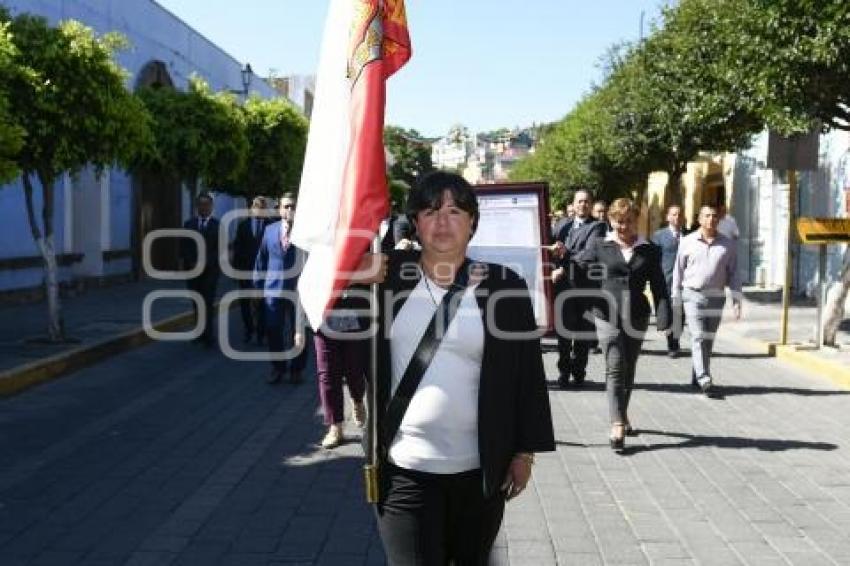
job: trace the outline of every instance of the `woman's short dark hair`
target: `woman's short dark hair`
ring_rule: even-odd
[[[472,226],[473,232],[476,230],[479,218],[479,211],[477,198],[471,185],[461,176],[454,173],[442,171],[435,171],[424,176],[408,194],[405,212],[410,222],[414,225],[418,213],[424,210],[436,210],[442,207],[444,194],[447,190],[452,196],[456,207],[468,213],[472,218]]]

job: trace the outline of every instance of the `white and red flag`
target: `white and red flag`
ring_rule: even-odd
[[[316,93],[299,193],[298,207],[291,238],[294,244],[310,253],[297,286],[310,326],[318,328],[340,291],[347,286],[351,275],[376,234],[381,222],[389,214],[389,204],[383,136],[386,93],[386,80],[410,59],[411,48],[403,0],[330,0],[317,75]]]

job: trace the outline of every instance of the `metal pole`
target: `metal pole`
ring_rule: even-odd
[[[817,284],[817,315],[815,333],[815,348],[820,349],[822,345],[823,329],[822,327],[823,323],[824,296],[826,278],[827,258],[827,245],[822,243],[819,247],[819,260]]]
[[[378,421],[376,417],[378,384],[377,383],[379,324],[380,311],[379,306],[379,283],[371,283],[370,288],[370,324],[371,331],[369,340],[370,352],[367,399],[366,462],[364,466],[364,473],[366,497],[367,503],[374,504],[378,503],[379,494],[378,481]],[[376,254],[381,253],[381,239],[377,234],[371,245],[371,253]]]
[[[788,319],[790,303],[793,268],[793,253],[795,218],[797,195],[797,174],[795,170],[788,170],[788,177],[789,186],[788,199],[788,215],[785,278],[782,297],[782,308],[780,344],[785,346],[788,342]]]

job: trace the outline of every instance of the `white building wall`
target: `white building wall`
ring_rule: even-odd
[[[132,48],[118,54],[117,60],[129,73],[128,88],[133,88],[139,73],[145,65],[154,60],[163,61],[177,89],[186,89],[190,75],[197,74],[206,80],[214,90],[242,90],[242,63],[152,0],[2,0],[13,16],[25,12],[43,16],[53,24],[65,19],[77,19],[101,33],[117,31],[128,37]],[[103,183],[84,171],[79,181],[65,183],[61,178],[56,187],[56,211],[54,221],[57,252],[62,253],[85,253],[84,263],[60,269],[60,282],[78,276],[97,276],[129,273],[132,262],[128,257],[104,263],[101,252],[129,250],[131,243],[133,200],[131,178],[122,170],[111,170]],[[19,181],[0,188],[0,260],[38,256],[27,221],[23,190]],[[43,280],[42,268],[0,269],[0,291],[39,286]],[[278,96],[273,88],[256,75],[248,90],[264,97]],[[241,199],[220,195],[216,199],[216,213],[221,214],[243,204]],[[41,212],[40,189],[36,182],[35,199],[37,215]],[[188,216],[193,208],[184,202],[184,216]],[[75,196],[75,190],[86,192]]]
[[[736,156],[734,170],[733,213],[741,227],[742,235],[739,247],[741,260],[747,264],[744,281],[758,285],[763,274],[765,286],[780,287],[784,285],[788,213],[788,187],[785,172],[775,172],[766,168],[767,154],[767,134],[762,134],[755,139],[752,147]],[[820,165],[818,170],[798,173],[798,210],[800,216],[829,217],[847,217],[844,206],[845,192],[850,185],[850,134],[842,131],[834,131],[820,137]],[[797,245],[794,254],[794,286],[797,293],[811,296],[814,292],[818,263],[818,247]],[[836,280],[840,272],[845,245],[830,245],[827,249],[828,256],[827,281],[831,283]]]

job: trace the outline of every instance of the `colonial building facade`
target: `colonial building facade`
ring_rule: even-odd
[[[65,282],[133,277],[140,273],[140,252],[144,235],[154,229],[179,227],[193,212],[187,191],[177,182],[156,174],[134,175],[112,168],[99,177],[89,169],[75,176],[65,175],[57,185],[55,217],[55,241],[61,267],[60,281]],[[118,55],[118,62],[131,73],[126,87],[132,91],[143,86],[156,85],[185,89],[190,76],[197,74],[206,80],[214,90],[229,90],[243,97],[249,94],[271,97],[279,95],[265,80],[245,72],[246,66],[152,0],[110,2],[95,0],[3,0],[13,15],[26,12],[46,17],[51,24],[67,19],[76,19],[102,33],[115,30],[128,37],[132,47]],[[20,181],[0,188],[0,294],[40,289],[43,276],[42,261],[32,239],[26,217],[24,197]],[[240,200],[221,195],[216,198],[215,211],[217,217],[244,203]]]
[[[769,289],[780,289],[784,284],[788,230],[788,202],[789,186],[786,172],[767,168],[768,134],[764,133],[756,137],[749,149],[736,154],[705,154],[689,165],[683,179],[683,205],[689,226],[694,220],[702,203],[726,203],[730,214],[736,219],[740,229],[740,237],[738,241],[739,273],[746,284]],[[798,173],[798,199],[796,205],[799,216],[838,218],[850,218],[850,132],[834,131],[820,137],[818,170]],[[818,247],[795,244],[793,248],[793,290],[795,294],[813,296],[817,280],[818,264]],[[650,176],[641,227],[648,233],[664,223],[663,198],[667,174],[656,173]],[[827,281],[830,286],[838,280],[847,250],[847,245],[834,244],[827,247]]]

